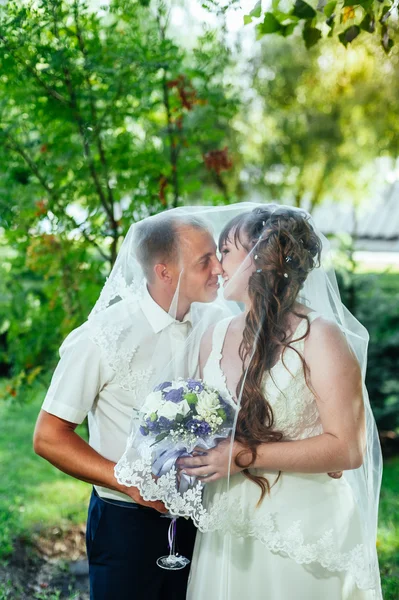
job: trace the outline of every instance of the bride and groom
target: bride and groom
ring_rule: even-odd
[[[372,417],[359,366],[366,341],[362,328],[343,308],[331,277],[324,271],[322,239],[305,213],[288,207],[235,205],[229,207],[170,211],[134,225],[125,240],[113,270],[87,322],[68,336],[60,350],[61,357],[38,419],[34,442],[36,451],[66,473],[93,484],[87,528],[87,547],[90,567],[91,599],[147,598],[236,599],[243,597],[283,599],[292,598],[362,599],[381,598],[375,550],[375,524],[380,457]],[[213,450],[178,460],[179,469],[205,483],[201,512],[209,517],[195,532],[200,519],[176,519],[176,537],[180,553],[193,560],[187,588],[188,567],[180,571],[162,571],[155,562],[164,552],[170,522],[162,499],[144,500],[138,488],[117,482],[113,468],[123,455],[133,465],[138,457],[130,424],[133,409],[139,410],[146,393],[171,365],[178,376],[199,376],[237,407],[233,439],[219,443]],[[75,433],[76,426],[88,415],[90,438],[89,445]],[[209,223],[218,234],[219,256]],[[337,471],[346,471],[342,478],[327,477]],[[220,276],[223,280],[223,292],[218,292]]]

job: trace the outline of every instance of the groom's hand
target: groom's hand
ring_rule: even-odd
[[[148,501],[144,500],[139,491],[137,487],[127,487],[123,490],[126,495],[132,498],[133,501],[140,505],[155,509],[157,511],[163,514],[167,513],[168,511],[165,506],[161,501]]]

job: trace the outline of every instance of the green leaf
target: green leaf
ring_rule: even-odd
[[[298,24],[298,22],[293,22],[286,25],[283,25],[280,32],[283,37],[289,37],[293,32]]]
[[[158,434],[155,439],[154,443],[150,445],[152,446],[166,438],[168,436],[168,432],[163,432],[159,434]]]
[[[150,420],[151,422],[155,422],[157,419],[157,414],[155,413],[151,413],[150,416]]]
[[[374,33],[375,31],[375,19],[373,13],[369,14],[366,14],[360,24],[360,28],[365,31],[369,33]]]
[[[390,51],[394,45],[394,41],[390,38],[387,26],[383,24],[381,32],[382,33],[381,38],[381,42],[384,50],[387,55]]]
[[[327,18],[330,18],[333,14],[335,10],[337,3],[336,1],[332,1],[327,4],[326,5],[324,8],[324,13]]]
[[[244,15],[244,25],[250,24],[252,21],[252,17],[249,15]]]
[[[305,42],[306,48],[308,49],[315,45],[320,39],[322,37],[322,33],[320,29],[309,26],[305,26],[303,32],[303,38]]]
[[[218,409],[217,412],[218,416],[222,418],[225,422],[227,416],[225,410],[223,409]]]
[[[330,28],[330,30],[327,37],[328,37],[332,38],[334,33],[335,27],[335,18],[334,16],[329,19],[328,19],[326,23]]]
[[[183,422],[184,418],[184,416],[180,413],[178,413],[175,418],[175,420],[178,424],[179,423]]]
[[[259,0],[254,7],[250,13],[249,13],[251,17],[255,18],[259,18],[261,16],[262,4],[261,0]]]
[[[264,17],[264,21],[258,26],[258,30],[263,34],[269,34],[278,32],[282,26],[273,14],[269,12],[267,12]]]
[[[338,36],[342,44],[346,47],[348,43],[351,43],[360,33],[360,27],[356,25],[353,25],[348,28]]]
[[[344,2],[343,6],[346,7],[352,7],[361,6],[365,8],[367,7],[371,7],[373,4],[373,0],[344,0]]]
[[[292,14],[300,19],[311,19],[316,17],[316,11],[307,3],[302,0],[296,0],[292,13]]]

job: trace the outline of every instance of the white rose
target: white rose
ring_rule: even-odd
[[[163,401],[162,396],[162,391],[157,391],[149,394],[146,399],[141,411],[146,414],[146,416],[158,411],[158,410],[162,405]]]
[[[197,411],[199,415],[205,416],[216,411],[220,406],[219,397],[214,393],[209,393],[204,390],[198,395],[198,402],[196,406]]]
[[[179,409],[179,414],[181,414],[185,417],[190,411],[190,406],[186,400],[184,400],[177,405]]]
[[[177,414],[179,414],[179,404],[171,402],[172,401],[167,401],[157,411],[158,417],[164,417],[170,420],[174,420],[175,419]]]

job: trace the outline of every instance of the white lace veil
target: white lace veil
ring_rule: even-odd
[[[349,574],[359,589],[370,589],[376,598],[381,598],[376,542],[378,507],[382,468],[381,453],[377,431],[364,381],[366,368],[368,332],[342,304],[333,268],[329,242],[318,230],[310,215],[301,210],[288,207],[242,203],[223,207],[189,207],[174,209],[152,219],[154,223],[180,223],[189,228],[206,227],[218,242],[220,233],[233,218],[261,209],[266,211],[260,221],[259,237],[234,275],[211,302],[192,300],[189,316],[191,325],[183,344],[176,350],[169,327],[160,332],[156,344],[148,353],[148,367],[139,386],[130,377],[130,367],[137,347],[146,343],[147,326],[138,327],[135,320],[133,336],[131,315],[136,312],[142,301],[146,277],[142,267],[143,259],[140,255],[142,222],[132,226],[124,242],[113,270],[90,317],[94,341],[102,346],[124,389],[131,389],[139,406],[152,391],[166,382],[199,377],[199,343],[208,344],[212,357],[201,371],[205,381],[212,361],[215,365],[210,385],[218,388],[225,401],[231,406],[235,417],[231,438],[233,442],[242,394],[234,401],[226,388],[226,381],[220,368],[223,363],[223,336],[230,319],[244,311],[242,306],[225,298],[249,264],[256,265],[258,251],[271,221],[286,216],[287,212],[302,214],[321,240],[321,262],[308,274],[297,299],[299,303],[335,323],[345,336],[361,367],[366,425],[366,443],[362,467],[346,471],[341,480],[329,479],[327,474],[281,474],[278,484],[283,492],[266,496],[258,509],[259,487],[239,474],[204,486],[195,481],[183,492],[177,490],[175,468],[155,479],[152,472],[154,446],[143,444],[138,413],[133,416],[131,432],[125,452],[114,471],[120,483],[137,486],[146,500],[162,500],[173,515],[190,517],[201,532],[219,531],[235,538],[255,537],[270,550],[311,568],[314,563],[329,571]],[[294,389],[303,391],[303,369],[296,352],[291,352],[280,369],[265,374],[265,385],[280,388],[279,405],[275,407],[279,423],[284,423],[284,413],[288,413],[294,440],[322,433],[315,405],[307,395],[307,407],[297,405],[298,399],[291,395]],[[180,278],[166,312],[171,320],[184,320],[178,309],[186,295],[184,247],[179,247]],[[228,562],[233,560],[234,542],[225,542],[222,550]],[[221,582],[219,598],[226,598],[226,582]],[[297,266],[288,262],[280,267],[289,272]],[[339,490],[336,502],[346,505],[343,509],[335,505],[335,488]],[[275,472],[265,474],[272,484],[276,476]],[[295,414],[309,423],[295,423]],[[326,501],[323,495],[328,484],[330,492]],[[302,378],[300,383],[291,382],[294,377]],[[245,362],[247,370],[253,355]],[[133,337],[136,341],[134,347],[130,344]],[[290,388],[294,384],[302,387]],[[288,273],[281,274],[289,279]]]

